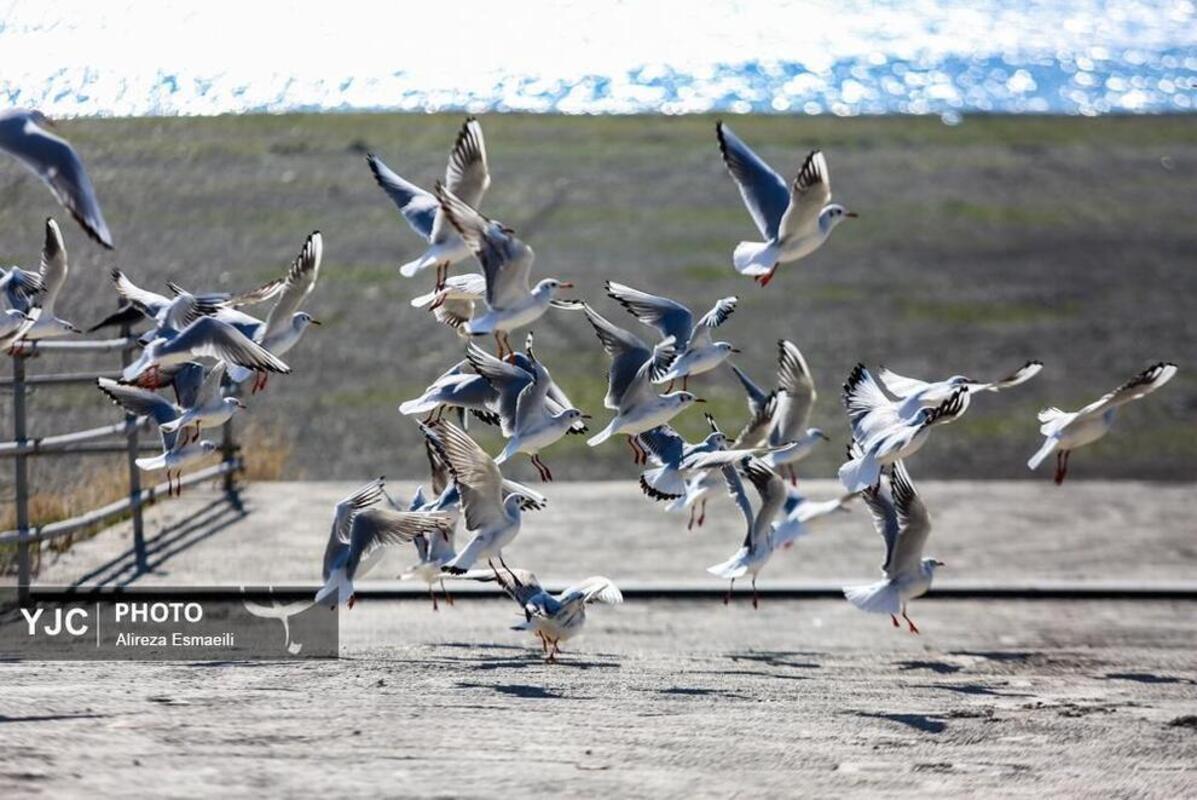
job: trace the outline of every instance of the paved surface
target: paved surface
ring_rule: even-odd
[[[545,665],[534,639],[509,627],[522,618],[506,600],[473,600],[433,613],[424,602],[365,601],[342,615],[342,658],[334,662],[232,664],[0,663],[0,796],[65,797],[128,793],[130,786],[152,786],[158,796],[492,797],[496,796],[749,797],[836,796],[1179,797],[1197,794],[1197,616],[1193,602],[920,601],[910,609],[924,633],[915,637],[840,601],[770,601],[755,612],[743,597],[727,607],[716,601],[641,601],[591,609],[586,635],[567,644],[561,663]],[[1193,577],[1196,546],[1185,512],[1193,487],[1136,484],[922,483],[935,520],[934,551],[951,565],[943,580],[1185,580]],[[739,536],[730,509],[713,507],[705,528],[692,533],[621,484],[550,485],[550,509],[531,517],[508,559],[554,579],[601,572],[623,580],[691,578],[733,549]],[[243,519],[213,507],[209,526],[170,529],[154,546],[158,567],[139,584],[310,582],[315,579],[331,506],[352,484],[281,484],[251,486]],[[863,508],[838,517],[769,567],[768,580],[871,579],[880,549]],[[81,545],[43,570],[43,582],[68,581],[115,561],[95,574],[119,583],[128,534],[120,527]],[[198,491],[154,511],[152,530],[214,500]],[[410,555],[402,553],[374,574],[390,579]],[[815,481],[809,493],[820,497],[835,487]]]
[[[1193,485],[1081,481],[1058,488],[1046,480],[1013,482],[918,481],[934,521],[929,552],[946,562],[940,584],[1092,580],[1152,582],[1192,581],[1197,575],[1197,544],[1191,514]],[[667,514],[629,482],[557,483],[542,487],[550,500],[546,510],[525,515],[523,531],[506,553],[508,564],[530,568],[546,581],[604,574],[618,580],[706,580],[705,568],[731,556],[743,537],[742,522],[723,495],[710,502],[706,524],[687,533],[685,515]],[[151,545],[152,573],[136,579],[139,584],[195,585],[302,584],[317,582],[334,503],[357,487],[354,483],[283,482],[253,484],[245,493],[246,516],[238,517],[211,490],[197,489],[151,510],[146,531],[160,531]],[[866,508],[858,502],[851,512],[830,516],[792,549],[775,557],[762,574],[761,584],[790,579],[820,582],[873,580],[883,551]],[[124,524],[75,546],[66,555],[48,558],[39,579],[45,585],[71,584],[89,575],[88,582],[122,583],[132,577],[129,526]],[[393,580],[415,557],[411,548],[391,552],[366,580]],[[811,498],[836,497],[838,484],[812,480],[801,485]],[[407,499],[415,484],[397,481],[387,486],[395,498]]]
[[[1191,604],[925,601],[914,612],[925,634],[916,638],[838,602],[767,603],[756,613],[747,605],[654,602],[592,609],[589,628],[557,665],[544,665],[526,634],[506,630],[517,619],[513,605],[479,600],[434,614],[421,603],[364,602],[343,615],[343,658],[336,662],[276,664],[0,663],[0,793],[7,797],[126,795],[132,786],[153,787],[154,796],[467,797],[778,797],[813,796],[1192,797],[1197,790],[1197,619]]]

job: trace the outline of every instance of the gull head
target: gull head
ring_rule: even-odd
[[[944,566],[944,562],[938,560],[934,558],[924,558],[921,562],[922,569],[925,574],[929,576],[932,576],[937,568]]]
[[[227,396],[223,398],[223,402],[225,405],[234,407],[243,410],[247,410],[247,405],[240,398],[232,396]]]
[[[728,442],[727,435],[720,431],[716,431],[707,435],[704,440],[704,444],[713,450],[721,450],[726,449]]]
[[[292,323],[295,328],[302,331],[310,325],[315,325],[319,326],[323,323],[306,312],[296,312],[292,318]]]
[[[705,403],[705,400],[697,397],[692,393],[685,391],[678,391],[664,396],[670,399],[680,408],[685,408],[695,403]]]
[[[546,278],[538,282],[532,293],[539,295],[547,295],[552,298],[559,289],[570,289],[574,287],[573,283],[569,281],[565,281],[558,278]]]
[[[204,440],[199,443],[199,447],[205,454],[209,454],[217,450],[218,446],[217,444],[209,440]]]
[[[730,343],[730,342],[720,341],[714,343],[714,347],[717,352],[725,356],[729,356],[733,354],[738,354],[742,351]]]
[[[845,219],[854,219],[858,217],[856,213],[849,210],[840,204],[833,203],[824,207],[820,214],[820,227],[828,232]]]
[[[828,442],[830,441],[830,437],[824,433],[821,429],[812,427],[807,429],[805,432],[806,437],[810,440],[820,439]]]

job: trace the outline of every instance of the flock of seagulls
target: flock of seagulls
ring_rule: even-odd
[[[425,582],[434,609],[451,600],[446,580],[493,582],[517,603],[524,620],[515,627],[534,633],[550,661],[583,628],[589,603],[619,603],[623,595],[610,579],[597,575],[556,595],[545,590],[530,571],[508,565],[503,554],[520,533],[522,516],[545,507],[546,495],[503,476],[502,466],[524,454],[545,483],[554,478],[543,454],[568,435],[586,435],[591,448],[622,435],[629,446],[643,494],[668,512],[689,513],[687,528],[704,525],[708,500],[727,495],[742,515],[745,535],[737,551],[707,572],[728,581],[727,603],[738,579],[750,579],[757,607],[756,578],[777,552],[791,547],[823,519],[863,500],[885,545],[882,581],[843,590],[852,605],[918,632],[906,605],[929,589],[939,561],[924,555],[932,521],[907,464],[927,443],[933,430],[961,419],[977,395],[1013,389],[1036,376],[1044,364],[1031,360],[1001,380],[979,381],[960,375],[926,381],[858,363],[845,380],[840,396],[852,434],[836,497],[812,501],[798,491],[798,465],[830,437],[809,423],[818,395],[810,366],[794,341],[779,340],[776,379],[762,387],[732,361],[742,351],[720,334],[739,302],[735,296],[717,298],[701,316],[674,299],[615,281],[605,283],[606,295],[644,328],[638,333],[618,325],[586,301],[562,295],[574,285],[558,277],[534,278],[535,252],[513,229],[479,211],[491,181],[483,128],[472,116],[461,126],[444,175],[429,191],[401,177],[373,153],[366,158],[374,179],[425,245],[422,253],[398,267],[406,279],[435,271],[432,288],[410,301],[466,340],[464,355],[398,410],[417,419],[431,468],[431,487],[401,504],[387,493],[383,479],[374,480],[336,504],[316,603],[354,606],[354,583],[390,546],[413,545],[417,559],[400,577]],[[244,394],[264,390],[269,374],[291,372],[283,358],[317,320],[300,308],[319,278],[324,240],[315,231],[282,277],[242,293],[193,293],[171,283],[166,295],[140,287],[120,270],[111,275],[123,308],[93,328],[149,320],[139,354],[116,381],[101,379],[97,388],[128,413],[153,420],[161,433],[162,453],[137,464],[175,476],[216,447],[202,435],[246,408]],[[788,183],[722,122],[715,127],[719,153],[764,241],[737,244],[732,254],[733,268],[765,287],[782,264],[800,260],[822,247],[838,224],[857,215],[832,201],[827,160],[820,150],[810,153]],[[535,351],[531,332],[517,351],[509,336],[532,325],[551,309],[584,316],[609,361],[604,423],[591,435],[592,416],[574,405]],[[0,114],[0,146],[38,174],[91,237],[109,248],[113,244],[81,160],[36,111]],[[78,327],[56,316],[55,300],[68,275],[67,252],[57,223],[48,219],[40,271],[0,270],[0,289],[7,307],[0,319],[0,344],[18,357],[36,340],[78,333]],[[1065,479],[1070,452],[1108,434],[1120,407],[1157,389],[1177,374],[1176,364],[1158,363],[1076,413],[1049,408],[1039,415],[1045,442],[1027,464],[1033,470],[1055,452],[1057,485]],[[688,442],[670,423],[704,400],[689,390],[690,379],[725,371],[744,389],[747,419],[733,438],[707,413],[708,436]],[[492,456],[470,435],[471,423],[497,427],[506,444]],[[264,320],[244,310],[273,301]],[[488,336],[496,342],[493,356],[477,343]],[[469,538],[459,549],[455,533],[460,524]],[[452,272],[475,261],[479,271]]]

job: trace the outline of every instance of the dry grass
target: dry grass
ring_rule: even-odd
[[[30,483],[34,490],[29,503],[30,526],[38,526],[69,518],[125,497],[129,493],[128,473],[124,455],[118,455],[89,460],[82,468],[80,460],[63,458],[31,459]],[[253,420],[237,432],[237,440],[242,449],[245,465],[242,477],[247,480],[274,480],[280,478],[286,469],[293,449],[291,437],[282,426]],[[125,518],[125,514],[47,543],[44,548],[56,553],[65,552],[76,542],[87,538]],[[6,502],[0,509],[0,530],[11,530],[17,527],[15,502]],[[16,564],[16,546],[0,547],[0,575],[12,573]],[[142,485],[149,486],[161,482],[162,472],[143,473]],[[191,466],[187,472],[205,468],[216,462],[215,456]],[[42,552],[40,548],[35,551],[33,568],[36,574]],[[6,494],[12,495],[12,485],[6,485]]]

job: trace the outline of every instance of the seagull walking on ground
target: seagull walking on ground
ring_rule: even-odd
[[[337,503],[323,562],[323,585],[314,598],[317,605],[331,600],[330,608],[334,610],[340,603],[352,608],[355,602],[353,580],[360,574],[364,574],[373,563],[371,558],[380,548],[410,542],[416,535],[435,536],[452,524],[452,515],[442,511],[400,511],[374,507],[383,496],[384,479],[380,478],[367,484]]]
[[[845,219],[858,216],[838,204],[830,203],[831,193],[827,164],[822,152],[817,150],[810,153],[790,186],[725,125],[720,121],[715,128],[724,163],[739,187],[742,197],[765,242],[741,242],[734,251],[733,262],[737,272],[751,276],[763,287],[770,282],[779,264],[798,260],[812,253],[826,241],[835,227]]]
[[[90,237],[109,250],[114,247],[112,236],[105,221],[91,181],[78,154],[68,142],[50,130],[55,126],[46,116],[35,110],[14,109],[0,113],[0,150],[7,152],[23,164],[48,186],[58,201],[72,216]]]
[[[926,593],[931,585],[935,571],[944,564],[933,558],[923,558],[923,551],[932,526],[925,505],[914,487],[903,461],[895,461],[890,472],[888,496],[880,485],[867,487],[861,495],[872,513],[875,528],[885,541],[884,580],[870,585],[849,587],[843,590],[846,597],[854,606],[868,613],[889,614],[894,627],[900,627],[897,614],[906,621],[910,633],[916,634],[920,631],[907,614],[907,602]]]
[[[1066,412],[1054,407],[1041,411],[1037,417],[1041,423],[1040,433],[1046,437],[1042,447],[1028,460],[1028,467],[1033,470],[1055,451],[1057,459],[1054,481],[1058,486],[1067,476],[1069,452],[1104,437],[1111,430],[1121,406],[1150,394],[1173,378],[1178,370],[1177,364],[1159,361],[1127,382],[1076,412]]]
[[[683,380],[683,390],[687,389],[689,377],[712,370],[740,351],[727,341],[712,342],[713,331],[724,323],[735,310],[737,298],[733,296],[722,298],[695,323],[690,309],[668,298],[653,295],[613,281],[606,281],[607,294],[618,302],[639,321],[656,329],[664,339],[672,338],[679,353],[667,369],[653,379],[654,383],[669,383],[667,391],[672,389],[674,381]]]
[[[367,161],[377,183],[395,204],[413,230],[429,244],[420,257],[401,266],[400,273],[405,277],[412,277],[433,266],[437,269],[436,290],[446,286],[447,271],[453,265],[469,257],[471,249],[449,222],[436,197],[393,172],[375,154],[367,154]],[[443,183],[451,193],[473,208],[478,208],[490,183],[485,143],[480,123],[473,117],[468,117],[460,129],[450,156]]]
[[[580,634],[586,622],[586,606],[595,602],[611,605],[622,603],[623,597],[617,586],[607,577],[593,576],[554,595],[543,588],[533,573],[520,569],[509,569],[505,565],[503,569],[474,576],[476,580],[497,582],[504,592],[516,602],[525,617],[525,621],[513,626],[513,630],[531,630],[540,639],[547,661],[554,662],[560,653],[560,644]]]

